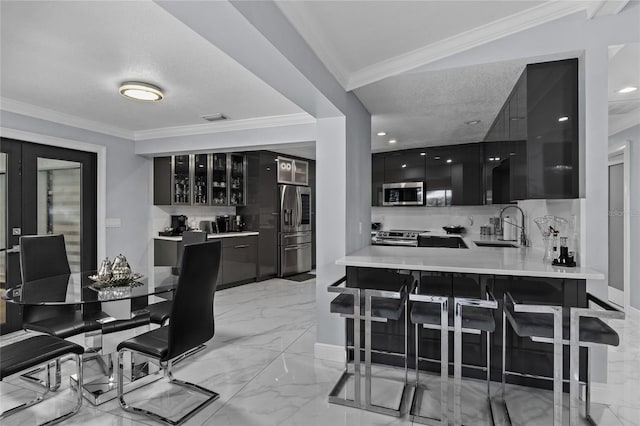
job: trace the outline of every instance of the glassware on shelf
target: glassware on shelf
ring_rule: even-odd
[[[542,235],[545,248],[543,262],[548,263],[552,263],[553,259],[557,258],[558,243],[558,236],[562,234],[566,234],[568,224],[567,220],[561,217],[550,215],[546,215],[546,216],[535,218],[534,221],[538,227]]]

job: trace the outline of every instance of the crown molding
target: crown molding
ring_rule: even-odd
[[[445,39],[377,63],[354,72],[349,77],[346,89],[350,91],[378,81],[413,69],[505,37],[566,16],[586,9],[591,2],[587,1],[552,1],[534,7],[467,31]]]
[[[4,97],[0,97],[0,109],[10,112],[57,123],[87,130],[133,141],[134,137],[134,132],[128,130],[68,114],[62,113],[57,111]]]
[[[133,139],[136,141],[174,137],[209,134],[263,128],[295,125],[315,123],[315,118],[306,113],[291,114],[276,116],[254,118],[224,122],[218,122],[184,126],[179,126],[162,128],[140,131],[135,132]]]
[[[640,114],[637,112],[633,113],[630,113],[616,120],[611,121],[609,126],[608,133],[610,137],[637,125],[640,125]]]
[[[324,65],[333,75],[341,86],[348,91],[347,87],[348,77],[349,74],[335,53],[336,49],[328,42],[326,37],[322,36],[322,32],[318,27],[317,21],[302,10],[296,7],[296,2],[276,2],[276,4],[285,17],[294,28],[299,35],[303,38],[309,47],[317,56]],[[305,28],[304,34],[294,23],[299,23],[299,26]]]
[[[611,15],[615,15],[621,12],[624,8],[629,2],[629,0],[601,0],[590,2],[587,6],[587,17],[591,19],[602,16]]]

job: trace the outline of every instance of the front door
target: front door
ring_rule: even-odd
[[[21,235],[64,234],[69,262],[72,271],[96,269],[97,253],[97,154],[1,138],[0,145],[0,285],[2,289],[18,285],[21,280],[19,257],[19,239]],[[0,333],[4,334],[21,328],[20,310],[17,306],[0,301]]]

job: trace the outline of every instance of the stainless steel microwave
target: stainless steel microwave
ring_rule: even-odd
[[[424,199],[423,182],[406,182],[402,183],[392,183],[383,185],[383,206],[417,206],[424,205]]]

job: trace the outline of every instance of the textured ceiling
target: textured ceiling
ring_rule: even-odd
[[[299,113],[303,111],[154,3],[149,1],[112,2],[98,1],[62,2],[58,1],[1,1],[0,93],[3,97],[127,130],[135,131],[206,123],[200,115],[222,112],[231,120]],[[157,103],[143,103],[127,100],[119,95],[117,89],[120,83],[127,80],[142,80],[158,85],[165,90],[165,100]]]
[[[482,141],[494,119],[525,67],[527,60],[521,60],[439,71],[403,74],[383,80],[356,90],[357,95],[372,114],[372,149],[376,151],[402,149],[416,147],[442,145]],[[465,121],[480,120],[479,124],[467,125]],[[388,139],[397,139],[397,143],[393,145],[388,144]],[[385,137],[375,135],[380,131],[388,132]]]

